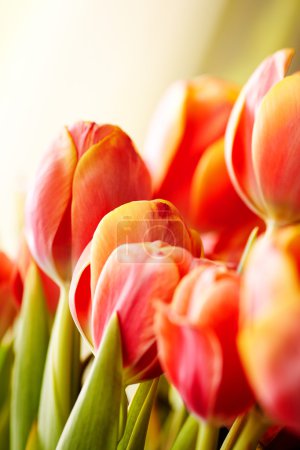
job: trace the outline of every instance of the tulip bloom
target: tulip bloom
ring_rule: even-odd
[[[284,77],[293,54],[293,50],[281,50],[269,57],[258,67],[244,87],[233,109],[228,125],[225,142],[226,150],[226,159],[231,179],[238,193],[248,206],[267,222],[282,225],[300,221],[300,184],[298,175],[300,166],[300,137],[299,132],[300,104],[300,78],[299,73]]]
[[[127,382],[137,379],[144,379],[160,374],[160,366],[157,360],[156,346],[153,329],[153,300],[170,301],[174,290],[182,276],[186,274],[193,262],[193,256],[199,256],[200,247],[183,221],[175,207],[169,203],[161,200],[139,201],[123,205],[106,215],[98,225],[90,245],[86,247],[75,268],[70,289],[70,307],[73,318],[80,331],[95,349],[99,347],[104,330],[114,311],[118,312],[123,348],[123,360]]]
[[[71,127],[64,128],[59,136],[53,143],[42,161],[32,188],[29,192],[26,211],[26,231],[30,250],[40,267],[55,280],[64,282],[70,279],[72,269],[83,250],[90,240],[99,221],[106,213],[123,203],[133,200],[151,198],[151,183],[149,174],[143,162],[137,153],[130,138],[118,127],[110,125],[100,126],[94,123],[79,122]]]
[[[280,424],[287,426],[300,434],[300,367],[299,363],[300,345],[300,288],[299,284],[300,270],[300,226],[294,226],[275,231],[273,235],[260,238],[254,245],[245,268],[241,302],[241,318],[239,338],[239,348],[248,376],[259,402],[269,417]]]
[[[17,306],[14,295],[13,291],[12,278],[13,274],[14,266],[13,262],[2,252],[0,252],[0,340],[11,325],[17,313]]]
[[[175,292],[172,302],[168,305],[158,304],[155,326],[158,344],[159,358],[167,377],[180,393],[188,409],[200,417],[210,422],[221,423],[229,423],[238,415],[250,407],[253,402],[253,395],[245,376],[238,353],[236,342],[238,327],[240,278],[238,274],[223,267],[208,267],[204,265],[195,269],[182,279]]]
[[[229,178],[225,162],[223,138],[230,113],[238,94],[237,86],[213,77],[203,76],[193,80],[177,82],[168,89],[156,112],[147,137],[143,155],[154,180],[155,196],[172,201],[201,233],[210,233],[204,239],[205,253],[212,257],[227,256],[237,261],[253,227],[257,225],[258,218],[244,204],[236,193]]]

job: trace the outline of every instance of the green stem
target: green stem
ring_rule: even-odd
[[[72,319],[69,308],[68,293],[68,285],[61,288],[61,295],[52,330],[43,380],[38,418],[38,430],[39,438],[42,450],[54,450],[77,396],[79,388],[80,360],[80,345],[79,334]]]
[[[259,229],[258,227],[255,227],[250,234],[245,247],[241,258],[238,267],[237,272],[240,273],[242,272],[244,267],[250,251],[257,237],[257,236]]]
[[[239,435],[243,426],[244,426],[246,419],[247,415],[242,415],[237,418],[234,422],[229,431],[221,447],[221,450],[232,450],[236,441],[237,441]]]
[[[193,415],[188,416],[179,433],[172,447],[172,450],[184,450],[189,449],[194,447],[197,439],[197,434],[199,426],[199,422]]]
[[[196,450],[216,450],[218,442],[219,430],[219,428],[212,424],[208,422],[199,422],[199,428],[197,441],[196,446]]]
[[[266,430],[270,427],[271,423],[261,412],[258,407],[254,407],[248,414],[245,424],[242,429],[235,444],[233,448],[235,450],[255,450],[258,444],[259,440]]]

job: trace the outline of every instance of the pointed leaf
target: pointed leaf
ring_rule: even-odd
[[[56,450],[94,450],[98,449],[115,450],[117,445],[119,430],[119,422],[120,406],[122,395],[123,384],[122,375],[122,355],[118,319],[114,314],[109,324],[105,335],[94,362],[94,364],[68,420],[57,446]]]
[[[191,415],[190,415],[185,422],[172,448],[172,450],[183,450],[195,448],[199,427],[199,423],[196,418]]]
[[[38,416],[38,433],[41,446],[43,450],[54,450],[62,432],[78,394],[79,366],[79,334],[75,326],[70,313],[69,307],[67,286],[61,287],[61,295],[51,335],[44,374]]]
[[[150,416],[153,403],[156,393],[158,382],[158,378],[152,381],[141,383],[136,392],[130,405],[127,423],[123,437],[118,446],[118,450],[138,450],[144,448],[144,445]]]
[[[12,383],[11,426],[11,450],[24,450],[33,423],[37,415],[43,374],[46,357],[49,336],[48,325],[48,318],[43,290],[38,270],[33,263],[29,268],[25,283],[25,287],[20,318],[20,322],[15,347],[16,352]]]

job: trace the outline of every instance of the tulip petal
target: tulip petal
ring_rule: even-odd
[[[225,139],[225,153],[227,165],[232,182],[237,192],[249,207],[262,216],[264,211],[264,203],[259,189],[257,183],[252,161],[252,134],[256,113],[264,96],[278,81],[282,80],[287,70],[292,57],[294,53],[292,49],[286,49],[277,52],[263,61],[250,78],[244,87],[232,111],[227,127]]]
[[[158,343],[159,356],[163,367],[166,371],[167,376],[174,385],[179,391],[188,408],[202,417],[208,418],[213,408],[215,401],[215,396],[220,382],[222,371],[222,354],[220,346],[217,340],[208,330],[203,331],[184,323],[180,323],[177,316],[173,313],[170,308],[163,308],[160,304],[156,315],[155,326]]]
[[[44,159],[37,173],[37,177],[29,192],[26,210],[26,234],[30,250],[36,260],[45,272],[55,279],[67,278],[70,269],[69,264],[71,251],[70,230],[71,224],[67,212],[70,205],[72,190],[72,183],[73,175],[77,161],[77,153],[67,129],[64,129],[61,133],[57,140],[54,141]],[[59,267],[54,264],[54,254],[59,255]],[[61,221],[63,216],[65,216],[65,220]]]
[[[154,185],[155,190],[159,189],[162,182],[166,175],[174,157],[178,146],[180,142],[184,128],[185,105],[186,99],[186,83],[182,81],[178,81],[168,88],[157,109],[150,125],[142,155],[150,170]]]
[[[246,224],[252,229],[259,220],[245,205],[235,191],[230,180],[225,162],[224,149],[224,141],[221,139],[208,148],[200,160],[194,173],[191,190],[191,203],[190,214],[193,221],[201,232],[218,231],[220,232],[226,229],[237,228]]]
[[[142,160],[136,152],[130,139],[122,130],[117,127],[106,126],[110,132],[97,144],[91,147],[80,159],[75,171],[73,185],[72,217],[73,259],[75,263],[83,250],[91,239],[99,222],[105,214],[122,204],[134,200],[151,198],[151,182],[149,174]]]
[[[155,164],[154,177],[158,171],[160,182],[155,184],[156,189],[155,196],[170,200],[185,213],[188,207],[186,199],[188,198],[193,173],[196,166],[205,149],[224,134],[228,117],[234,102],[237,96],[238,90],[236,86],[219,79],[207,76],[203,76],[187,82],[177,82],[167,93],[158,112],[155,122],[156,126],[153,133],[151,129],[149,134],[150,144],[146,143],[147,157],[150,166]],[[162,118],[163,114],[171,121],[166,125],[166,119]],[[177,105],[171,109],[171,101]],[[175,114],[176,120],[172,116]]]
[[[101,220],[93,236],[91,251],[91,280],[92,292],[94,292],[98,278],[106,260],[114,249],[120,245],[126,243],[151,242],[158,240],[165,242],[173,246],[180,247],[192,252],[200,246],[195,246],[191,232],[189,231],[178,211],[171,203],[163,200],[153,200],[151,201],[135,201],[122,205],[109,213]]]
[[[70,287],[69,298],[69,303],[71,314],[76,325],[81,334],[88,340],[91,345],[92,341],[91,330],[90,324],[91,316],[91,300],[90,277],[90,259],[91,243],[89,243],[81,255],[74,269]]]
[[[93,122],[88,122],[80,121],[67,128],[72,138],[75,147],[77,151],[78,160],[82,157],[85,152],[91,147],[97,143],[102,140],[114,131],[116,127],[112,125],[104,125],[100,126]]]
[[[300,172],[300,130],[299,126],[300,114],[300,74],[298,73],[279,81],[265,96],[258,110],[253,131],[253,161],[256,178],[265,201],[268,218],[272,219],[279,223],[292,223],[300,220],[300,184],[297,180]]]
[[[249,328],[243,329],[239,337],[239,344],[246,370],[259,402],[272,418],[299,433],[300,429],[300,397],[299,390],[300,368],[300,333],[299,329],[300,313],[298,306],[280,313],[275,318],[272,313],[271,317],[257,323]]]
[[[123,349],[123,361],[124,367],[131,366],[132,373],[138,369],[133,366],[143,357],[143,367],[148,366],[151,362],[150,358],[156,358],[156,351],[152,352],[155,341],[153,326],[153,318],[154,314],[153,301],[158,300],[167,303],[171,301],[173,293],[181,277],[188,271],[193,258],[190,253],[182,249],[175,250],[171,247],[161,242],[139,244],[126,244],[115,249],[106,262],[99,278],[93,299],[92,327],[93,331],[93,341],[96,348],[100,345],[105,328],[114,311],[118,312]],[[181,275],[176,263],[176,258],[181,265]]]

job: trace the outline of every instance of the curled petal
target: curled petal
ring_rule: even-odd
[[[68,211],[70,207],[72,192],[72,182],[77,160],[77,154],[72,140],[67,130],[64,129],[56,141],[54,141],[38,170],[37,175],[28,195],[26,207],[26,235],[31,253],[42,269],[49,275],[56,280],[66,279],[70,276],[71,240],[71,223]]]
[[[143,162],[135,150],[129,137],[118,127],[106,126],[106,130],[110,132],[101,141],[89,148],[79,161],[75,171],[73,184],[72,217],[73,259],[76,262],[84,248],[90,241],[99,222],[105,214],[124,203],[134,200],[151,198],[151,183],[150,176]]]
[[[233,184],[238,193],[248,206],[261,216],[264,216],[264,203],[257,182],[253,165],[252,144],[252,133],[256,114],[262,100],[268,91],[279,81],[283,79],[288,67],[294,52],[290,49],[286,49],[277,52],[268,58],[257,68],[244,87],[232,111],[227,127],[225,139],[225,151],[226,161],[230,176]]]
[[[90,274],[90,259],[91,243],[89,243],[81,255],[74,269],[70,287],[69,300],[70,310],[74,321],[78,329],[81,333],[89,342],[92,346],[91,323],[91,313],[92,305],[91,301]]]
[[[268,218],[279,223],[292,223],[300,220],[300,184],[298,180],[300,169],[300,131],[299,127],[300,113],[300,74],[297,73],[278,82],[265,96],[258,110],[253,131],[253,163],[258,185],[264,199]]]

